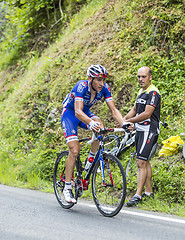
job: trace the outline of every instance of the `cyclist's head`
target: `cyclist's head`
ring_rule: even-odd
[[[148,67],[146,66],[144,66],[138,69],[140,70],[137,71],[144,71],[149,77],[152,76],[152,70]]]
[[[137,76],[140,87],[144,90],[146,90],[151,84],[152,76],[152,72],[150,68],[146,66],[143,66],[145,67],[141,67],[138,71],[138,75]]]
[[[108,77],[108,73],[106,69],[106,68],[101,65],[92,65],[88,68],[87,72],[87,76],[89,77],[96,78],[100,77],[102,78],[106,78]]]

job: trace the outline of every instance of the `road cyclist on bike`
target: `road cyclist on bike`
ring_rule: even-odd
[[[114,119],[121,125],[122,125],[124,121],[122,116],[119,110],[115,106],[111,93],[110,89],[107,83],[106,84],[104,79],[108,77],[108,73],[106,69],[101,65],[91,65],[87,71],[88,80],[84,80],[78,81],[71,91],[66,97],[63,102],[63,107],[61,119],[61,122],[66,141],[68,145],[69,150],[69,154],[66,160],[66,179],[64,190],[63,192],[66,202],[76,203],[76,199],[74,197],[72,192],[71,179],[75,164],[75,161],[78,155],[80,150],[80,146],[77,134],[77,127],[79,126],[83,128],[98,132],[100,128],[103,128],[103,124],[99,117],[92,113],[90,109],[94,104],[104,97],[107,104]],[[86,165],[90,165],[88,163],[93,161],[96,152],[98,148],[98,142],[97,140],[92,143],[90,152],[87,161]],[[87,168],[87,166],[84,167]]]

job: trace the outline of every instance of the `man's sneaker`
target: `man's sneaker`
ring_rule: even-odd
[[[151,198],[155,199],[154,198],[154,193],[150,193],[150,195],[148,195],[145,193],[144,192],[141,196],[143,200]]]
[[[67,190],[63,190],[64,197],[66,202],[72,203],[76,203],[77,202],[76,199],[75,199],[71,189],[68,190],[67,188]]]
[[[135,195],[127,202],[127,206],[130,206],[128,207],[136,205],[137,204],[142,201],[142,198],[141,198],[136,195]]]

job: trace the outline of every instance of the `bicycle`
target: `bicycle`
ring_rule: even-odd
[[[124,134],[120,136],[114,135],[109,135],[104,138],[104,147],[106,151],[114,155],[115,156],[120,157],[124,152],[135,144],[135,138],[136,130],[132,131],[134,132],[127,131],[129,130],[124,130]],[[132,154],[131,152],[131,157],[128,162],[126,168],[126,176],[128,176],[129,170],[130,172],[131,164],[135,156],[136,156],[136,152],[135,150]],[[149,160],[151,160],[152,156],[155,154],[157,147],[157,142],[156,142],[153,147],[151,152],[149,156]],[[165,128],[169,125],[160,121],[160,124]]]
[[[120,136],[114,135],[113,134],[109,135],[104,138],[104,147],[106,151],[118,157],[122,155],[127,149],[134,145],[135,141],[135,135],[136,131],[135,130],[132,132],[124,130],[124,134]]]
[[[75,193],[74,195],[76,200],[83,195],[83,191],[87,190],[90,182],[91,174],[92,176],[92,191],[93,199],[97,208],[101,214],[107,217],[112,217],[119,213],[125,201],[126,193],[126,179],[124,170],[122,165],[118,158],[109,153],[104,152],[104,143],[102,134],[105,134],[109,132],[113,132],[124,131],[123,128],[102,128],[99,133],[93,134],[92,140],[86,139],[88,138],[79,140],[79,142],[83,142],[88,141],[88,143],[93,143],[95,135],[99,142],[99,148],[95,157],[95,158],[86,174],[84,170],[83,164],[80,159],[80,153],[76,160],[74,172],[72,178],[72,188]],[[64,198],[63,193],[65,182],[65,162],[69,152],[68,151],[64,151],[59,154],[55,163],[53,177],[53,183],[55,195],[59,203],[63,208],[68,209],[74,206],[74,203],[70,203],[66,202]]]

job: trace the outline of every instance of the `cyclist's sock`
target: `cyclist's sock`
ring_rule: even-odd
[[[94,158],[95,157],[95,153],[94,153],[90,151],[88,156],[88,160],[90,158]]]
[[[65,182],[65,185],[64,190],[71,190],[72,189],[71,182]]]
[[[149,196],[153,193],[146,192],[145,191],[145,195]]]

